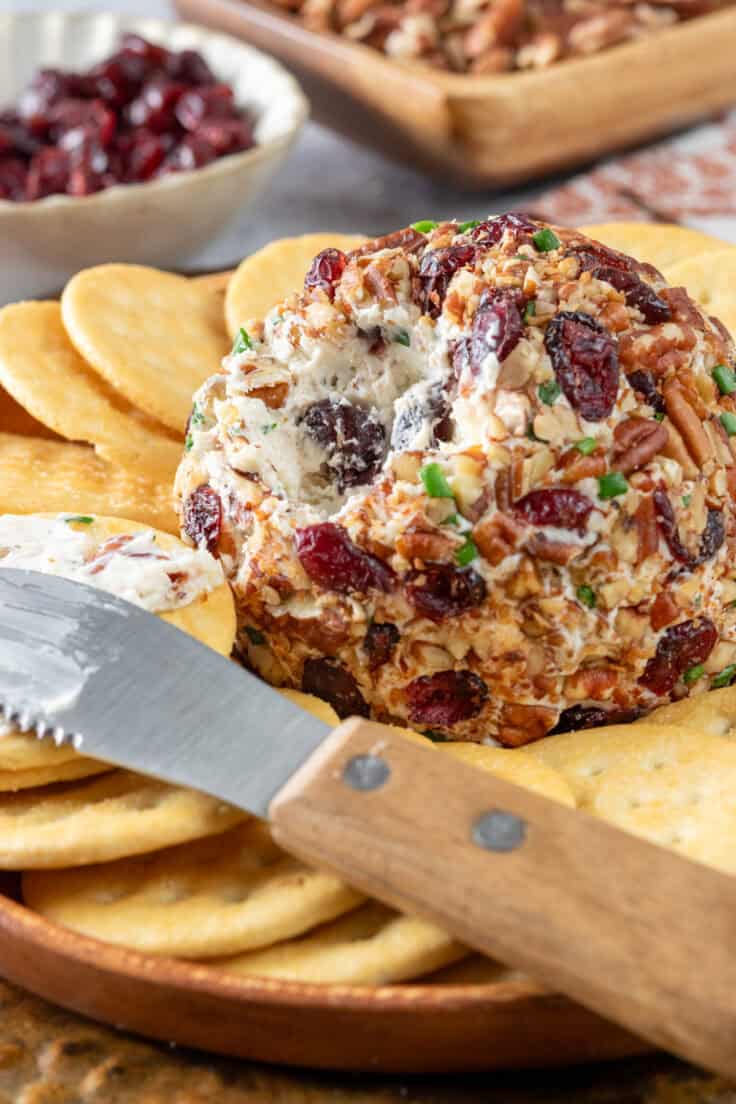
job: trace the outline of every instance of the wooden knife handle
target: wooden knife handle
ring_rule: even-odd
[[[524,971],[662,1047],[727,1076],[736,1076],[736,879],[698,864],[405,738],[381,725],[351,718],[337,729],[273,800],[270,811],[275,838],[286,849],[315,864],[332,869],[360,889],[404,911],[431,919],[471,946]]]

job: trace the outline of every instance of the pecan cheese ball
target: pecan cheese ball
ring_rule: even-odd
[[[558,730],[628,719],[672,698],[727,684],[736,673],[736,575],[732,497],[736,478],[730,435],[736,432],[736,351],[726,331],[656,271],[577,233],[508,214],[469,224],[423,222],[366,244],[349,256],[330,248],[314,258],[302,290],[239,336],[232,354],[197,394],[176,487],[183,531],[190,540],[218,555],[234,588],[239,614],[241,652],[264,678],[326,697],[341,715],[362,714],[397,721],[441,737],[520,745]]]

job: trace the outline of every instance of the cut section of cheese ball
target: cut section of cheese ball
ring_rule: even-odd
[[[366,714],[450,738],[524,744],[555,730],[624,720],[706,685],[736,660],[736,585],[729,576],[735,529],[731,491],[736,485],[731,435],[736,433],[736,350],[725,331],[655,269],[574,232],[508,213],[471,225],[421,223],[346,252],[327,248],[312,261],[303,288],[237,338],[231,357],[197,394],[176,489],[183,531],[190,541],[218,555],[235,591],[241,651],[268,680],[329,699],[340,715]]]

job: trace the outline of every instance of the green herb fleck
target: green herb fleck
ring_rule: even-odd
[[[551,379],[540,384],[538,388],[538,394],[541,401],[547,405],[553,405],[561,393],[561,388],[555,379]]]
[[[730,436],[736,435],[736,415],[729,412],[724,412],[720,417],[720,421],[727,434]]]
[[[406,347],[411,347],[411,338],[409,334],[406,330],[399,330],[393,337],[394,342]]]
[[[459,517],[457,513],[453,513],[444,520],[441,524],[447,525],[451,525],[457,527],[459,524]]]
[[[262,645],[266,643],[266,638],[260,631],[255,628],[250,626],[246,626],[245,630],[250,642],[254,645]]]
[[[722,688],[730,685],[736,675],[736,664],[732,664],[727,666],[712,679],[711,684],[711,688]]]
[[[463,234],[470,230],[475,228],[481,224],[481,220],[471,220],[463,223],[459,225],[458,229],[458,233]]]
[[[597,442],[595,438],[591,437],[586,437],[575,443],[574,447],[584,455],[589,455],[594,452],[597,446]]]
[[[268,434],[277,428],[277,423],[273,422],[275,423],[265,424],[261,426],[261,430],[264,435]]]
[[[524,323],[529,323],[532,318],[536,315],[536,300],[531,300],[527,302],[524,310],[523,319]]]
[[[628,482],[622,473],[618,472],[610,472],[598,478],[599,496],[603,500],[611,499],[624,494],[628,491]]]
[[[691,685],[698,681],[705,673],[705,667],[701,664],[697,664],[686,671],[683,676],[683,680],[687,685]]]
[[[455,556],[457,563],[461,566],[465,566],[478,557],[478,548],[472,539],[468,537],[463,545],[457,551]]]
[[[656,421],[660,422],[664,421],[665,413],[660,411],[661,412],[656,412],[653,417]]]
[[[559,248],[561,243],[553,231],[548,228],[544,228],[536,232],[532,237],[535,246],[541,252],[548,252]]]
[[[192,449],[194,442],[192,434],[187,434],[185,438],[185,451],[189,451]]]
[[[719,363],[712,371],[712,375],[719,388],[720,392],[725,395],[733,393],[736,389],[736,375],[732,369],[725,365]]]
[[[238,332],[232,351],[233,355],[241,354],[249,350],[253,350],[253,343],[247,331],[244,327],[241,327]]]
[[[579,601],[583,604],[592,609],[596,607],[597,601],[595,593],[591,587],[587,585],[582,585],[577,588],[576,594]]]
[[[692,499],[692,494],[687,494],[682,496],[682,505],[687,508],[690,504]]]
[[[73,523],[88,525],[94,523],[94,517],[83,515],[76,515],[65,518],[65,521],[70,524]]]
[[[440,224],[433,220],[421,220],[411,224],[411,228],[420,233],[424,234],[428,234]]]
[[[454,495],[449,485],[442,469],[438,463],[433,462],[420,469],[420,477],[427,493],[430,497],[437,498],[449,498],[454,499]]]
[[[193,406],[190,419],[190,425],[195,426],[202,425],[205,420],[203,412],[199,408],[197,402]]]

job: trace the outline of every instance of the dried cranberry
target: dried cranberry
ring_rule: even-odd
[[[363,646],[368,656],[370,670],[376,670],[389,661],[400,638],[399,629],[393,624],[388,622],[382,623],[373,621],[369,627],[363,642]]]
[[[64,99],[50,108],[48,115],[50,134],[51,139],[67,149],[72,149],[86,139],[92,138],[103,146],[109,145],[115,134],[117,123],[115,114],[100,100]]]
[[[323,658],[310,658],[305,661],[302,678],[302,690],[306,693],[314,695],[328,702],[341,719],[356,715],[369,716],[369,708],[362,695],[354,677],[342,664]]]
[[[509,212],[484,221],[471,231],[470,236],[473,241],[484,244],[495,245],[500,242],[505,233],[511,233],[515,240],[522,236],[530,236],[540,228],[523,215]]]
[[[179,83],[163,79],[156,79],[146,84],[139,96],[130,103],[127,109],[127,119],[133,127],[143,127],[155,133],[166,133],[175,129],[177,108],[185,93],[185,86]]]
[[[135,98],[144,83],[155,71],[148,61],[138,52],[128,49],[124,49],[92,68],[89,75],[95,95],[114,108],[122,108]]]
[[[438,622],[448,617],[455,617],[482,604],[486,597],[487,589],[484,579],[470,567],[461,568],[449,563],[428,563],[423,569],[411,571],[406,577],[406,591],[407,597],[417,612],[431,620]]]
[[[174,79],[190,85],[207,85],[214,84],[216,79],[212,71],[203,57],[198,51],[189,49],[170,54],[166,66],[168,74]]]
[[[43,135],[48,127],[48,112],[51,106],[63,99],[74,95],[74,76],[54,69],[44,69],[39,71],[21,95],[18,104],[18,112],[21,119],[35,134]]]
[[[166,48],[151,42],[140,35],[133,33],[127,33],[121,37],[121,48],[139,55],[152,66],[159,67],[164,67],[168,64],[171,55]]]
[[[127,182],[138,182],[150,179],[158,169],[169,151],[170,143],[165,136],[156,135],[145,131],[136,131],[124,147],[123,168],[124,177]]]
[[[628,374],[627,377],[629,383],[657,413],[666,413],[666,408],[664,398],[657,388],[655,380],[651,373],[643,370],[637,370]]]
[[[203,547],[212,554],[216,554],[219,539],[222,527],[222,502],[216,491],[207,484],[202,484],[193,491],[185,501],[183,513],[183,528],[188,537],[199,547]]]
[[[320,252],[313,260],[304,280],[304,291],[315,289],[323,290],[333,300],[335,292],[335,286],[341,277],[347,264],[347,257],[341,250],[329,248]]]
[[[175,146],[167,156],[160,170],[161,174],[191,171],[209,164],[216,159],[216,152],[212,145],[204,138],[196,134],[189,134]]]
[[[531,491],[513,504],[513,513],[530,524],[538,527],[551,526],[581,532],[585,530],[589,515],[593,508],[593,503],[588,497],[580,492],[567,488],[542,488]]]
[[[176,116],[178,121],[185,130],[196,131],[204,119],[220,119],[233,117],[235,113],[234,97],[232,88],[225,84],[216,84],[185,91],[177,105]]]
[[[346,488],[364,484],[372,480],[381,467],[385,452],[385,429],[374,408],[366,409],[352,404],[345,400],[323,399],[311,405],[300,419],[309,435],[327,454],[327,466],[341,494]]]
[[[476,716],[482,709],[488,695],[487,685],[470,670],[457,671],[447,670],[415,679],[406,688],[406,695],[409,708],[409,718],[412,723],[446,728]]]
[[[583,245],[575,248],[571,251],[579,260],[582,271],[591,271],[602,266],[630,272],[639,267],[637,262],[632,258],[600,243],[595,241],[588,241]]]
[[[213,120],[207,119],[198,127],[197,134],[211,145],[218,157],[250,149],[254,144],[253,130],[249,121],[245,119],[235,119]]]
[[[669,304],[662,299],[651,286],[634,273],[610,266],[600,266],[592,270],[592,276],[609,284],[624,295],[627,305],[638,309],[648,324],[656,324],[669,321],[673,315]]]
[[[26,182],[26,189],[25,198],[32,201],[40,199],[53,194],[65,194],[68,185],[70,170],[70,161],[69,154],[62,149],[53,147],[44,147],[35,154],[31,161]]]
[[[522,312],[524,297],[517,289],[495,288],[485,290],[473,319],[469,354],[471,367],[474,373],[480,373],[483,362],[489,354],[494,354],[500,362],[505,360],[517,345],[523,333],[524,326]]]
[[[392,589],[396,578],[390,567],[377,557],[366,552],[351,541],[345,529],[336,523],[324,522],[296,530],[296,549],[299,560],[310,579],[326,589],[343,593],[364,592],[373,589],[388,591]]]
[[[7,155],[13,155],[30,158],[40,147],[41,142],[21,120],[15,112],[6,112],[0,118],[0,156]]]
[[[667,629],[659,639],[655,655],[648,662],[639,683],[656,695],[661,696],[668,694],[683,674],[692,667],[704,662],[710,654],[718,640],[718,632],[712,621],[706,617],[682,622]]]
[[[21,201],[25,196],[27,168],[25,162],[17,158],[0,158],[0,199],[15,201]]]
[[[423,312],[434,318],[439,317],[449,284],[457,271],[474,263],[476,255],[476,247],[469,245],[457,245],[426,252],[421,261],[418,276],[420,291],[419,305]]]
[[[588,706],[577,704],[562,711],[555,726],[547,735],[553,735],[567,732],[600,727],[615,724],[625,724],[636,720],[640,713],[638,709],[625,710],[615,709],[610,709],[600,706]]]
[[[673,557],[691,570],[712,558],[721,547],[725,538],[725,529],[721,511],[709,508],[705,527],[702,534],[698,553],[694,555],[689,552],[680,537],[673,508],[669,498],[664,490],[656,490],[653,495],[654,504],[659,528]]]
[[[545,347],[552,363],[558,383],[571,405],[586,420],[599,421],[609,416],[614,406],[618,392],[619,374],[617,346],[611,334],[587,313],[565,311],[554,317],[547,327],[544,339]]]
[[[421,388],[418,394],[407,393],[400,407],[393,425],[391,437],[391,448],[395,451],[406,451],[414,447],[418,435],[425,436],[425,428],[429,429],[429,441],[421,447],[435,448],[437,443],[451,440],[454,428],[451,416],[451,406],[442,384],[436,384],[426,394]]]

